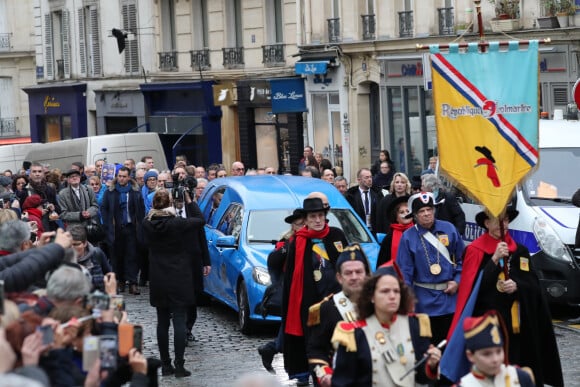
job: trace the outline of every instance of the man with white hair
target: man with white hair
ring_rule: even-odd
[[[243,163],[239,161],[236,161],[232,163],[231,171],[230,175],[233,176],[244,176],[245,168]]]
[[[451,193],[446,191],[438,176],[431,174],[426,174],[421,177],[422,181],[422,191],[428,192],[432,192],[435,200],[435,218],[441,220],[447,221],[453,224],[461,235],[464,234],[466,226],[465,214],[455,196]]]

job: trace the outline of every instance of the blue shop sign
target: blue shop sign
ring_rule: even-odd
[[[304,82],[302,78],[283,78],[281,79],[274,79],[270,80],[271,88],[271,94],[272,112],[275,113],[302,112],[307,111],[306,107],[305,90]]]
[[[308,75],[315,74],[324,74],[327,72],[327,68],[330,61],[306,61],[304,62],[297,62],[295,65],[295,70],[296,74]]]

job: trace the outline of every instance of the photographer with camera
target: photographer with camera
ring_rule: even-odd
[[[157,310],[157,337],[162,366],[162,375],[167,376],[173,374],[177,377],[186,377],[192,373],[184,368],[184,355],[186,343],[186,323],[188,311],[196,303],[195,296],[195,261],[194,249],[201,250],[200,242],[191,239],[202,231],[205,222],[198,207],[199,216],[184,218],[175,216],[175,210],[171,203],[171,197],[167,191],[161,190],[156,192],[153,201],[153,208],[149,213],[143,223],[144,238],[149,249],[150,271],[150,302]],[[189,188],[184,187],[180,192],[179,187],[174,187],[172,194],[174,198],[182,192],[186,207],[193,213],[196,206],[191,198]],[[169,351],[169,321],[173,321],[175,361],[172,367]]]

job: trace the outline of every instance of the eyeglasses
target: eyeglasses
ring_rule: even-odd
[[[100,186],[100,184],[98,183],[90,183],[90,186]]]
[[[238,171],[243,171],[246,169],[244,168],[236,168],[233,170]]]

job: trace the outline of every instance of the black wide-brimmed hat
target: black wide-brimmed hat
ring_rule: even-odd
[[[489,218],[489,215],[484,211],[480,211],[475,217],[475,218],[477,225],[485,229],[487,229],[485,226],[485,220]],[[512,207],[508,207],[506,210],[505,214],[508,218],[509,222],[511,222],[519,215],[519,211],[518,211]]]
[[[300,210],[304,213],[317,212],[322,211],[326,213],[327,211],[328,213],[329,208],[325,207],[322,200],[319,198],[306,198],[303,202],[303,208]]]
[[[304,218],[305,214],[301,208],[297,208],[299,209],[295,209],[292,214],[286,217],[285,220],[286,223],[291,224],[298,219]]]
[[[402,195],[404,196],[397,197],[392,201],[389,204],[386,210],[387,217],[390,221],[392,223],[397,223],[397,216],[396,211],[400,204],[404,203],[408,203],[409,195]]]

